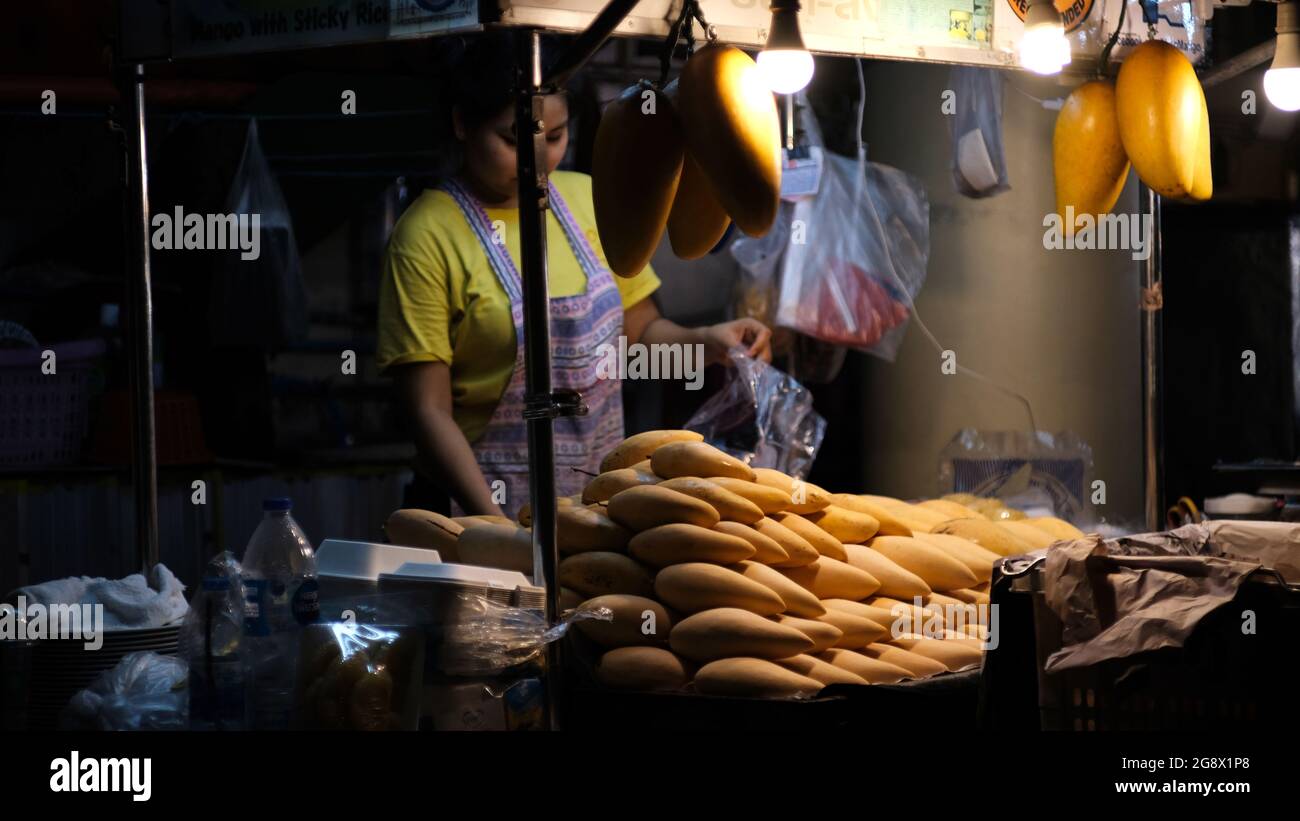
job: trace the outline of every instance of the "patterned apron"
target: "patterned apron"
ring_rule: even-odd
[[[601,262],[553,184],[549,188],[550,205],[587,278],[583,294],[550,299],[552,390],[569,389],[579,391],[589,412],[584,416],[557,417],[553,422],[557,496],[578,494],[591,477],[579,471],[597,472],[601,458],[624,438],[620,380],[597,378],[598,348],[605,343],[617,348],[623,325],[622,299],[611,273]],[[521,277],[504,243],[495,243],[492,225],[482,206],[457,180],[442,185],[453,198],[480,241],[510,303],[517,344],[515,366],[509,382],[482,436],[473,445],[473,451],[491,489],[497,479],[505,483],[505,503],[500,506],[511,519],[529,499],[529,470],[526,426],[522,416],[526,391],[522,288]],[[463,515],[453,499],[453,515]]]

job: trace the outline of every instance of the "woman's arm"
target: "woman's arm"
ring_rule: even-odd
[[[624,311],[624,331],[629,344],[701,344],[705,346],[706,362],[711,363],[725,361],[728,349],[736,345],[747,344],[749,356],[771,362],[771,330],[754,318],[743,318],[699,328],[685,328],[661,316],[652,299],[646,298]]]
[[[441,362],[421,362],[400,366],[395,373],[399,397],[413,424],[414,441],[421,459],[433,472],[432,479],[445,488],[468,514],[489,514],[502,515],[502,511],[492,500],[492,494],[467,440],[453,418],[449,366]]]

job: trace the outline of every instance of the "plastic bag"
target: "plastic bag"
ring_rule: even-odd
[[[777,283],[784,254],[789,242],[790,226],[794,211],[794,204],[782,201],[779,206],[778,215],[771,229],[762,237],[742,236],[731,245],[730,252],[741,268],[737,288],[736,312],[738,316],[755,318],[770,326],[775,324],[777,289]]]
[[[112,669],[102,673],[91,686],[75,695],[64,710],[63,723],[67,729],[120,731],[125,730],[181,730],[187,728],[187,687],[188,666],[182,660],[150,652],[135,652],[127,655]]]
[[[950,73],[949,88],[954,94],[955,112],[949,117],[952,142],[952,174],[956,190],[965,196],[977,198],[992,196],[1009,188],[1002,136],[1003,80],[1001,73],[989,68],[955,66]]]
[[[1093,463],[1091,447],[1077,435],[1069,432],[1050,433],[1043,431],[985,431],[964,428],[941,452],[940,486],[950,493],[964,493],[1001,499],[1005,504],[1033,515],[1053,515],[1077,523],[1087,523],[1093,519],[1091,476]]]
[[[240,578],[240,566],[231,551],[224,551],[209,559],[178,634],[178,654],[188,663],[191,674],[189,679],[190,697],[189,710],[191,727],[201,729],[240,729],[246,719],[246,692],[242,650],[244,626],[244,603]]]
[[[574,622],[587,619],[612,620],[613,613],[606,608],[569,611],[552,627],[547,626],[544,615],[539,610],[503,605],[476,594],[463,593],[459,595],[458,620],[446,626],[438,656],[438,668],[448,675],[467,676],[495,676],[539,658],[547,645],[562,638]]]
[[[261,148],[256,119],[250,120],[243,155],[231,185],[226,204],[227,214],[258,216],[260,223],[257,258],[244,260],[238,250],[223,251],[213,276],[210,321],[214,344],[230,346],[243,345],[278,348],[305,337],[308,324],[308,302],[291,216],[279,186]]]
[[[1167,42],[1183,51],[1194,66],[1203,63],[1206,57],[1209,24],[1217,4],[1210,0],[1159,0],[1158,4],[1128,0],[1129,7],[1124,20],[1124,31],[1116,45],[1112,60],[1119,63],[1139,44],[1153,38]],[[1119,19],[1122,0],[1099,0],[1091,10],[1066,22],[1066,35],[1074,54],[1099,54],[1105,46]],[[1222,5],[1243,5],[1247,3],[1229,1]]]
[[[898,169],[827,153],[820,191],[814,198],[795,203],[791,220],[779,267],[780,277],[776,323],[817,339],[861,350],[893,362],[910,314],[910,306],[924,283],[929,247],[929,206],[923,187],[916,179]],[[736,256],[745,266],[747,257]]]
[[[380,731],[417,729],[425,645],[423,630],[405,625],[376,625],[347,621],[343,622],[310,625],[304,628],[300,642],[295,693],[295,727],[319,730]]]
[[[720,391],[705,402],[686,424],[684,428],[700,432],[707,442],[753,466],[775,468],[797,478],[806,476],[816,456],[825,432],[826,420],[814,411],[811,393],[787,374],[761,361],[748,356],[743,347],[737,346],[728,352],[731,365],[726,382]]]

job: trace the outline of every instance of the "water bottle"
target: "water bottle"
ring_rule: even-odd
[[[319,615],[319,589],[314,551],[306,536],[291,515],[291,499],[271,498],[263,502],[264,517],[249,541],[242,564],[242,577],[245,602],[245,651],[249,691],[250,725],[252,729],[287,729],[292,711],[299,638],[302,626],[318,621]]]
[[[214,558],[208,565],[182,625],[179,641],[181,653],[189,665],[189,704],[190,728],[196,730],[241,730],[246,724],[246,699],[244,662],[242,654],[243,612],[238,563],[227,550]]]

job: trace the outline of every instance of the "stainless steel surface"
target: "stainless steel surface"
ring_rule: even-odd
[[[546,153],[540,32],[526,29],[517,33],[517,59],[516,141],[521,270],[523,294],[526,393],[529,398],[548,395],[552,393],[546,227],[547,199],[547,169],[543,163]],[[534,567],[533,583],[546,588],[546,619],[552,625],[558,620],[559,581],[557,576],[556,513],[553,438],[553,419],[548,415],[526,418],[530,479],[530,505],[533,512],[532,534]],[[561,641],[548,644],[546,689],[550,727],[556,730],[561,726],[559,712],[563,670]]]
[[[136,63],[131,73],[127,98],[130,102],[131,118],[126,125],[128,158],[127,168],[129,198],[125,215],[131,268],[127,273],[130,365],[129,372],[132,425],[132,485],[135,498],[135,531],[138,565],[145,573],[158,562],[159,548],[157,505],[158,501],[153,372],[153,334],[149,226],[148,170],[144,75],[144,66]]]
[[[1163,427],[1161,415],[1163,402],[1162,357],[1162,307],[1163,303],[1161,250],[1161,197],[1152,190],[1142,185],[1142,198],[1149,216],[1151,251],[1142,271],[1141,332],[1143,419],[1143,485],[1145,520],[1149,532],[1163,529],[1165,508],[1163,504]]]
[[[1293,429],[1300,432],[1300,367],[1296,366],[1300,363],[1300,216],[1292,216],[1288,223],[1289,257],[1289,279],[1291,302],[1291,321],[1292,325],[1291,344],[1293,394]]]

